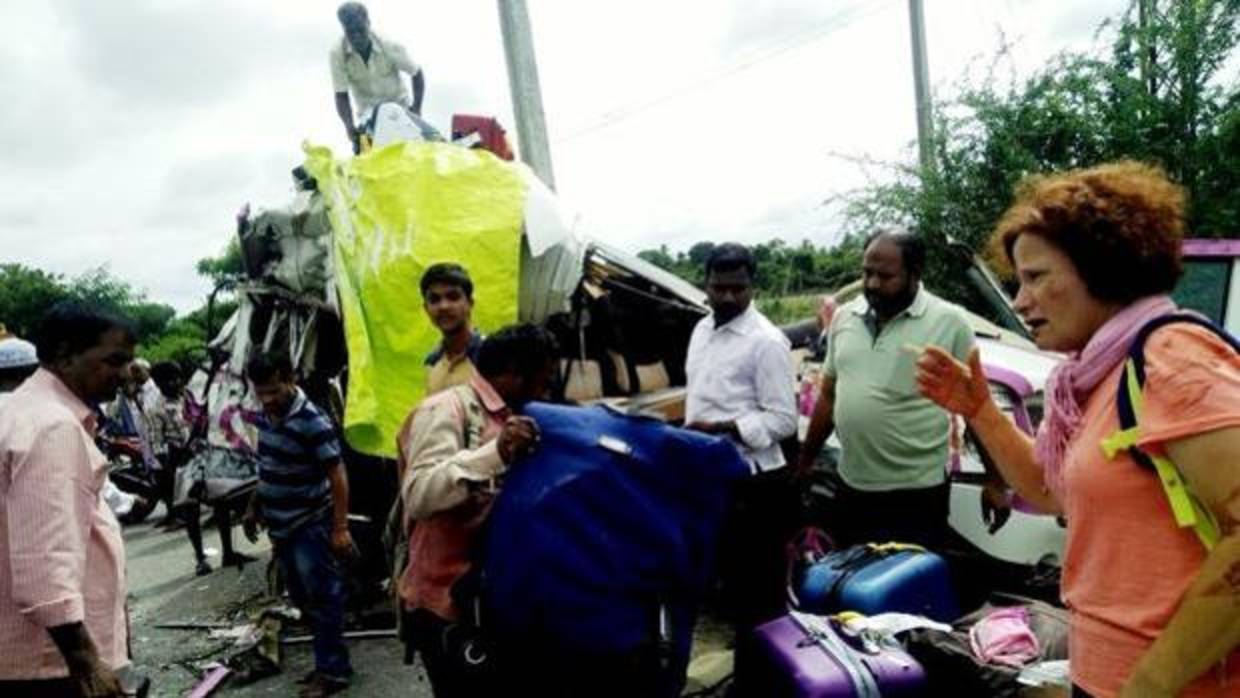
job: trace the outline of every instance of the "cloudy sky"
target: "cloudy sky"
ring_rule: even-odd
[[[53,0],[6,4],[0,12],[8,36],[0,45],[0,79],[9,95],[0,118],[0,262],[17,262],[71,275],[103,264],[156,299],[186,311],[198,305],[208,289],[192,270],[197,259],[220,252],[231,232],[233,214],[244,203],[277,206],[288,199],[290,169],[299,163],[303,139],[342,150],[347,146],[332,100],[326,52],[339,35],[334,0]],[[702,239],[754,242],[774,237],[830,244],[837,231],[822,199],[862,183],[864,175],[838,153],[886,159],[910,157],[915,130],[907,3],[899,0],[529,0],[557,183],[566,204],[581,213],[586,233],[633,251],[664,243],[677,250]],[[370,0],[375,31],[404,43],[426,72],[429,88],[423,114],[446,131],[452,112],[493,113],[514,131],[495,0]],[[937,92],[948,91],[965,71],[987,62],[1004,35],[1015,47],[1005,69],[1026,75],[1059,50],[1088,46],[1100,21],[1127,6],[1126,0],[926,0],[930,71]]]

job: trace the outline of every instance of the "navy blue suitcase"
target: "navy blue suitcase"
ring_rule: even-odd
[[[572,407],[533,403],[523,411],[537,422],[541,437],[536,451],[510,467],[489,516],[480,580],[486,627],[502,639],[511,638],[526,647],[539,647],[561,664],[576,656],[618,656],[649,644],[653,636],[661,635],[669,651],[669,665],[683,677],[698,605],[712,576],[716,544],[734,483],[750,471],[734,444],[726,440],[672,427],[653,419],[627,416],[605,407]]]

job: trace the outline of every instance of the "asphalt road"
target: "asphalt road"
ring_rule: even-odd
[[[196,577],[192,551],[183,531],[162,532],[148,523],[128,526],[125,531],[134,667],[152,679],[152,696],[184,696],[197,684],[206,664],[224,659],[237,650],[229,639],[211,639],[209,629],[163,629],[155,626],[166,623],[223,623],[230,627],[246,624],[262,608],[280,602],[267,594],[267,565],[270,559],[270,547],[264,539],[259,545],[249,545],[238,527],[233,533],[239,550],[260,558],[243,569],[218,569],[218,552],[210,559],[216,570],[208,576]],[[431,696],[425,674],[418,665],[404,666],[401,646],[395,638],[351,641],[352,660],[357,673],[353,687],[339,696],[397,696],[417,698]],[[309,644],[284,646],[281,673],[244,686],[231,679],[211,695],[216,696],[296,696],[295,680],[313,667]],[[221,548],[213,525],[204,525],[204,541],[209,551]],[[163,514],[160,509],[148,519],[155,522]],[[305,630],[292,627],[287,634],[303,634]]]
[[[204,523],[204,542],[216,570],[203,577],[195,576],[192,550],[184,531],[164,532],[147,523],[127,526],[125,531],[134,669],[152,679],[151,697],[185,697],[199,681],[209,663],[222,661],[238,651],[230,638],[211,638],[211,629],[171,629],[156,627],[168,623],[216,624],[227,630],[253,621],[264,608],[281,605],[283,600],[269,595],[267,577],[271,550],[265,536],[256,546],[248,543],[237,526],[233,536],[239,551],[259,558],[242,569],[218,569],[220,546],[215,526]],[[431,693],[424,671],[416,662],[411,667],[403,664],[403,648],[396,639],[350,640],[351,657],[356,673],[352,687],[341,696],[399,696],[403,698],[430,698]],[[296,696],[296,681],[313,667],[310,644],[284,645],[280,673],[243,685],[231,678],[210,695],[214,696]],[[725,624],[705,611],[695,632],[694,655],[722,654],[731,635]],[[705,660],[707,686],[718,681],[718,659]],[[308,635],[306,627],[294,625],[285,629],[285,635]],[[148,518],[152,523],[162,517],[162,507]],[[702,685],[690,678],[688,691]]]

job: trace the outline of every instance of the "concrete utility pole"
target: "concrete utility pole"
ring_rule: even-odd
[[[1154,0],[1138,0],[1138,21],[1140,32],[1138,42],[1141,49],[1141,77],[1150,97],[1154,97],[1157,92],[1157,83],[1154,72],[1154,68],[1157,62],[1157,51],[1153,36],[1151,35],[1153,22]]]
[[[934,170],[933,152],[932,108],[927,59],[924,13],[922,0],[909,0],[909,10],[917,117],[919,153],[923,176]]]
[[[554,191],[555,187],[551,158],[529,18],[525,0],[497,0],[504,43],[511,95],[517,127],[519,153],[522,160]]]

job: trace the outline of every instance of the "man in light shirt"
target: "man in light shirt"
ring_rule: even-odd
[[[832,431],[837,431],[841,445],[840,478],[829,528],[837,545],[894,541],[915,543],[934,548],[947,539],[950,492],[946,471],[949,454],[949,417],[945,411],[920,395],[915,382],[915,357],[906,347],[937,346],[964,362],[974,346],[973,332],[962,310],[930,293],[921,283],[926,253],[924,241],[917,234],[900,229],[879,229],[865,241],[862,271],[864,294],[838,309],[831,323],[821,390],[800,455],[800,469],[808,472]],[[988,507],[1000,509],[1006,497],[997,483],[989,483],[984,491]]]
[[[793,370],[789,341],[752,303],[757,266],[749,249],[731,242],[714,248],[706,263],[706,293],[714,314],[702,319],[692,333],[686,361],[687,389],[686,428],[731,438],[749,462],[754,474],[739,487],[723,544],[722,576],[737,630],[744,630],[780,614],[784,603],[784,541],[795,525],[795,500],[781,443],[795,434],[797,425]]]
[[[405,48],[400,43],[379,37],[372,31],[366,7],[359,2],[346,2],[339,7],[337,14],[345,35],[333,48],[330,55],[331,72],[337,112],[343,123],[355,153],[359,151],[359,133],[354,116],[359,121],[363,120],[372,109],[385,102],[397,102],[407,107],[415,114],[420,114],[425,88],[423,71],[409,56]],[[401,73],[409,74],[413,97],[411,104]]]
[[[39,368],[36,346],[27,341],[11,336],[0,339],[0,406],[4,403],[17,388]],[[137,498],[118,489],[109,479],[104,482],[103,496],[108,506],[118,518],[126,516],[137,502]]]
[[[94,444],[95,412],[90,406],[111,398],[125,377],[134,353],[135,333],[127,322],[82,304],[62,303],[49,310],[37,339],[40,367],[0,408],[0,517],[6,532],[0,538],[0,694],[8,698],[78,696],[111,698],[124,695],[116,672],[129,664],[126,607],[125,559],[119,525],[100,495],[107,474],[107,461]]]

